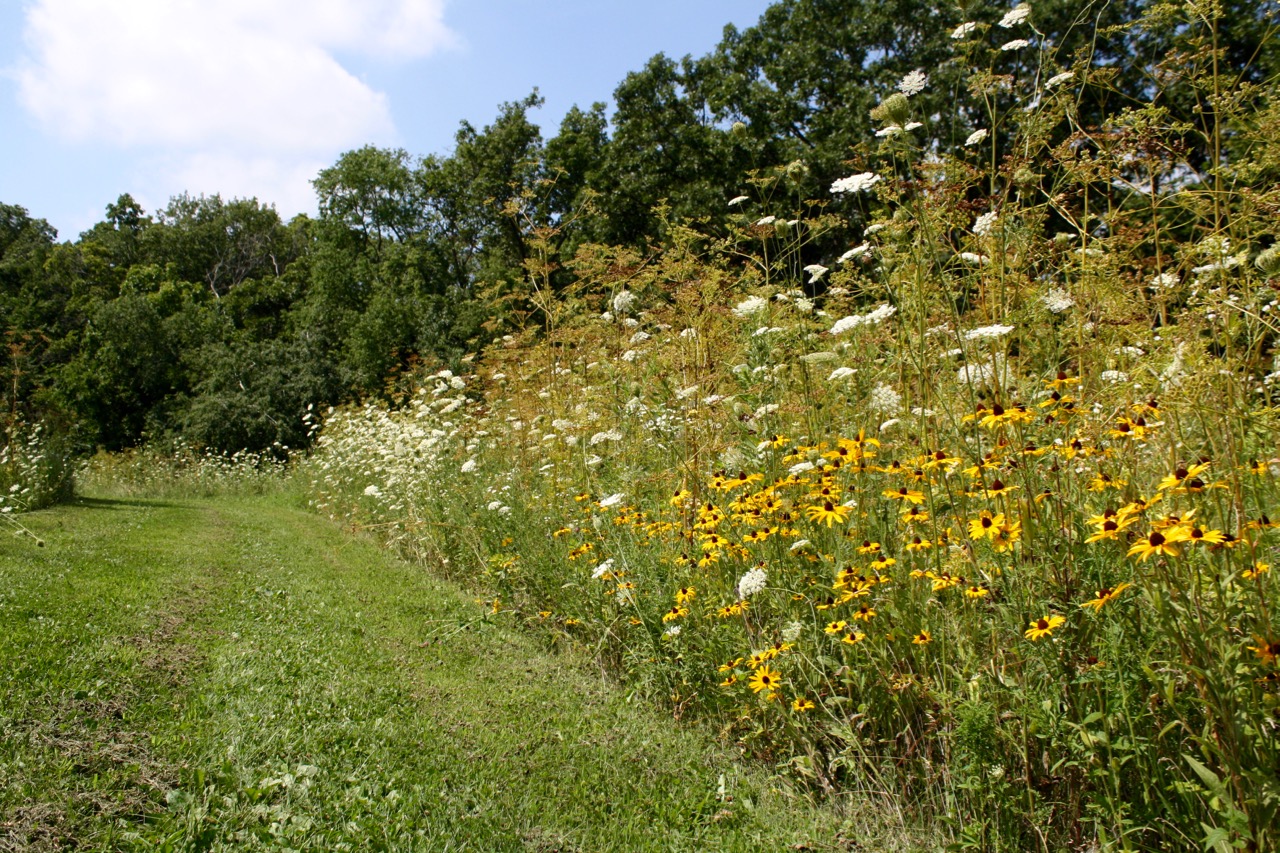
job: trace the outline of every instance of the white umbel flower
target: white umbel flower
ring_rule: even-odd
[[[880,181],[880,176],[872,172],[864,172],[834,181],[830,186],[830,190],[833,194],[854,193],[867,190]]]
[[[767,575],[765,571],[759,568],[753,568],[741,577],[737,586],[740,599],[746,599],[764,590],[767,585]]]
[[[1021,49],[1028,46],[1031,43],[1025,39],[1015,39],[1001,45],[999,49],[1003,52],[1007,52]]]
[[[963,39],[975,30],[977,26],[976,22],[970,21],[959,24],[951,33],[950,37],[955,40]]]
[[[964,332],[964,339],[968,341],[983,339],[996,339],[1004,336],[1013,330],[1013,326],[998,324],[994,324],[988,326],[980,327]]]
[[[736,315],[744,318],[753,316],[763,310],[767,307],[767,300],[762,297],[756,296],[751,296],[739,303],[731,311]]]
[[[905,75],[900,81],[898,85],[898,90],[903,94],[909,97],[923,91],[928,82],[928,75],[921,69],[916,69]]]
[[[976,220],[973,226],[973,234],[980,236],[989,236],[994,230],[998,220],[998,214],[994,211],[990,211],[979,216]]]
[[[865,243],[850,249],[841,255],[838,260],[839,263],[845,263],[868,252],[870,248],[869,243]]]
[[[1057,314],[1065,312],[1075,305],[1074,299],[1063,288],[1052,288],[1041,297],[1042,304],[1052,313]]]
[[[964,144],[967,147],[975,145],[980,143],[987,138],[989,131],[984,128],[975,131],[968,136]]]
[[[998,26],[1004,28],[1011,28],[1023,22],[1029,17],[1031,10],[1031,6],[1025,3],[1021,3],[1011,10],[998,22]]]
[[[811,264],[804,267],[804,271],[808,273],[812,276],[811,283],[816,283],[829,272],[829,268],[818,264]]]
[[[727,206],[732,207],[742,204],[748,201],[750,197],[743,195],[739,195],[730,200],[727,204]]]
[[[1052,77],[1047,80],[1045,85],[1046,89],[1051,89],[1056,87],[1073,79],[1075,75],[1073,71],[1066,71]]]
[[[892,416],[900,412],[902,403],[901,397],[896,390],[887,384],[881,383],[872,390],[869,400],[869,405],[872,410]]]

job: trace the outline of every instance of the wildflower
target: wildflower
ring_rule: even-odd
[[[828,381],[840,381],[848,378],[852,376],[857,372],[855,369],[848,367],[838,367],[828,377]]]
[[[1112,588],[1106,588],[1097,591],[1095,598],[1082,604],[1081,607],[1090,607],[1094,609],[1095,613],[1100,612],[1101,608],[1111,601],[1115,600],[1123,590],[1131,585],[1127,582],[1123,582]]]
[[[826,523],[829,528],[836,522],[844,523],[852,512],[852,508],[844,505],[835,505],[830,501],[826,501],[820,506],[815,504],[806,508],[806,514],[810,520],[820,523]]]
[[[932,543],[927,539],[923,539],[919,536],[916,536],[905,546],[907,551],[914,552],[928,549],[932,547]]]
[[[926,630],[922,630],[913,636],[912,643],[916,645],[926,645],[932,642],[932,635]]]
[[[897,308],[886,303],[865,315],[853,315],[842,318],[835,323],[830,331],[833,336],[839,335],[863,325],[875,325],[896,314]]]
[[[983,510],[978,517],[967,522],[971,539],[976,540],[984,538],[993,538],[1005,522],[1005,517],[1003,513],[993,513]]]
[[[978,25],[977,22],[969,21],[959,25],[951,32],[950,37],[955,40],[962,39],[974,31]]]
[[[854,193],[867,190],[880,181],[880,176],[872,172],[865,172],[837,180],[831,184],[830,190],[833,194]]]
[[[608,509],[619,505],[625,499],[625,494],[621,493],[614,493],[602,498],[597,505],[602,509]]]
[[[900,81],[898,85],[898,90],[903,94],[909,97],[918,93],[926,87],[928,80],[927,74],[921,69],[917,69],[905,75]]]
[[[886,498],[904,501],[914,504],[922,504],[925,499],[924,493],[917,490],[911,490],[905,487],[901,487],[896,490],[886,490],[882,493]]]
[[[767,573],[762,569],[758,567],[750,570],[741,577],[737,586],[740,599],[747,599],[765,589],[767,584]]]
[[[376,485],[371,484],[364,489],[364,495],[372,497],[378,497],[382,495],[380,488]]]
[[[663,634],[664,638],[673,638],[680,635],[682,631],[682,627],[678,625],[670,625],[665,630]]]
[[[1040,618],[1029,623],[1029,628],[1024,632],[1024,636],[1028,639],[1035,641],[1047,636],[1051,636],[1053,630],[1065,623],[1065,617],[1058,615],[1053,615]]]
[[[851,260],[867,253],[870,249],[869,243],[864,242],[860,245],[850,249],[843,253],[838,259],[838,263],[846,263]]]
[[[1105,540],[1118,541],[1120,533],[1127,527],[1137,522],[1137,516],[1129,517],[1110,517],[1103,519],[1096,532],[1084,540],[1089,544]]]
[[[1000,46],[1000,50],[1004,52],[1013,51],[1026,47],[1031,43],[1025,39],[1016,39],[1005,43]]]
[[[781,677],[779,673],[766,665],[762,665],[754,671],[748,683],[749,687],[758,694],[764,691],[769,696],[781,686]]]
[[[869,400],[869,407],[874,411],[892,415],[901,412],[902,398],[892,387],[885,383],[881,383],[872,390]]]
[[[853,615],[853,618],[860,621],[869,621],[876,616],[876,611],[867,604],[863,604]]]
[[[1046,81],[1045,88],[1050,89],[1054,88],[1073,79],[1075,75],[1073,71],[1066,71],[1053,76]]]
[[[987,596],[991,591],[985,587],[978,585],[973,585],[965,589],[964,593],[967,598],[976,600]]]
[[[592,578],[597,579],[611,580],[614,576],[613,570],[614,562],[614,558],[607,558],[599,564],[593,571]]]
[[[980,143],[987,138],[989,131],[984,128],[975,131],[968,136],[964,144],[967,148]]]
[[[993,339],[1001,337],[1013,331],[1014,327],[1000,324],[995,324],[987,326],[980,327],[970,330],[964,333],[964,340],[969,341],[981,339]]]
[[[1144,561],[1154,554],[1161,554],[1175,557],[1179,555],[1178,543],[1185,540],[1186,534],[1175,528],[1170,530],[1167,536],[1159,530],[1152,529],[1147,537],[1132,545],[1128,551],[1127,556],[1138,556],[1140,561]]]
[[[1254,580],[1261,577],[1261,575],[1269,571],[1270,567],[1269,564],[1260,561],[1256,561],[1253,567],[1242,572],[1242,577],[1246,580]]]
[[[981,254],[970,252],[962,252],[959,256],[961,260],[969,264],[977,266],[986,265],[989,261],[988,257]]]
[[[1005,485],[1001,479],[997,478],[991,482],[989,487],[985,489],[985,497],[989,499],[995,498],[1010,493],[1019,487],[1015,485]]]
[[[806,712],[814,709],[815,705],[813,701],[804,697],[797,697],[792,704],[792,709],[797,712]]]
[[[1222,531],[1213,529],[1205,530],[1197,526],[1192,526],[1186,530],[1187,541],[1194,543],[1205,543],[1217,545],[1222,544],[1226,541],[1226,536]]]
[[[686,608],[678,605],[676,605],[663,615],[662,620],[664,622],[670,622],[688,615],[690,611]]]
[[[750,296],[739,303],[731,310],[735,315],[745,318],[755,315],[767,307],[767,300],[759,296]]]
[[[1030,4],[1025,3],[1020,3],[1013,9],[1006,13],[1002,19],[998,22],[997,26],[1004,28],[1011,28],[1023,22],[1029,17],[1031,10]]]
[[[861,642],[866,638],[866,634],[862,632],[848,632],[841,640],[842,643],[850,645],[856,645]]]
[[[1175,490],[1189,483],[1210,467],[1210,462],[1199,463],[1184,467],[1179,467],[1171,474],[1162,479],[1156,489],[1160,491]]]
[[[696,588],[690,586],[680,588],[676,594],[676,602],[681,605],[685,604],[693,600],[696,596]]]
[[[1052,313],[1057,314],[1063,313],[1075,305],[1074,299],[1063,288],[1053,288],[1041,296],[1041,301],[1045,308]]]
[[[1264,638],[1258,635],[1253,635],[1256,645],[1247,647],[1258,656],[1262,663],[1267,664],[1271,664],[1275,662],[1280,653],[1280,641]]]
[[[998,214],[994,211],[989,211],[981,215],[976,219],[972,229],[974,234],[978,236],[988,236],[993,232],[998,221]]]
[[[804,267],[804,271],[808,273],[812,276],[811,283],[816,283],[822,279],[830,269],[819,264],[811,264]]]
[[[839,634],[847,628],[848,624],[846,620],[838,620],[830,623],[824,628],[824,632],[829,635]]]
[[[739,195],[730,200],[727,204],[727,206],[732,207],[737,206],[749,200],[749,197],[744,195]]]

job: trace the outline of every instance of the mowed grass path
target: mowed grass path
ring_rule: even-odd
[[[46,547],[25,538],[0,537],[0,850],[277,850],[770,850],[843,848],[836,819],[738,766],[704,734],[681,729],[655,709],[628,701],[574,657],[544,652],[533,639],[482,618],[482,611],[461,591],[277,497],[174,502],[91,500],[23,517]]]

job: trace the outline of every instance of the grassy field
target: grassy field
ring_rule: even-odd
[[[414,849],[455,850],[833,849],[864,843],[889,846],[836,818],[765,784],[708,740],[611,688],[569,656],[550,653],[486,620],[482,609],[456,590],[277,497],[207,501],[86,500],[26,517],[46,546],[15,537],[0,544],[0,850]]]

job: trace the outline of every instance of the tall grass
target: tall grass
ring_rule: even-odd
[[[78,487],[87,494],[112,497],[190,498],[236,495],[264,494],[287,488],[287,459],[283,448],[262,452],[243,451],[223,453],[197,448],[179,440],[164,445],[154,444],[117,453],[99,452],[82,463],[77,475]]]

